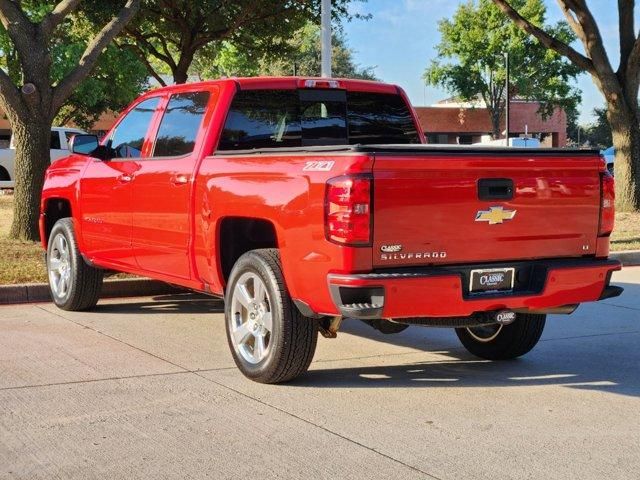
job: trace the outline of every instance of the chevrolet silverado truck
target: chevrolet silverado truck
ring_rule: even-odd
[[[614,181],[597,151],[577,150],[492,148],[427,145],[414,112],[400,87],[364,81],[288,77],[284,78],[238,78],[167,87],[146,93],[126,110],[100,144],[95,136],[77,134],[72,141],[72,155],[49,166],[42,195],[40,225],[52,298],[62,310],[88,310],[97,304],[105,272],[129,272],[224,298],[227,339],[237,367],[249,378],[266,384],[287,381],[305,373],[312,359],[319,333],[334,338],[343,318],[362,320],[385,334],[399,332],[411,325],[454,328],[463,345],[473,354],[491,360],[511,359],[529,352],[539,340],[548,314],[571,313],[581,304],[621,295],[622,288],[610,284],[611,275],[621,264],[608,258],[609,238],[614,222]]]

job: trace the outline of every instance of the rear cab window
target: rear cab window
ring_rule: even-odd
[[[396,94],[353,92],[343,90],[301,89],[297,90],[249,90],[237,92],[232,102],[218,147],[218,151],[245,150],[267,148],[386,143],[391,144],[402,144],[421,143],[411,111],[401,96]]]

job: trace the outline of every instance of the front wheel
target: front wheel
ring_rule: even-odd
[[[81,256],[78,247],[72,219],[68,218],[62,218],[55,223],[49,237],[47,253],[47,267],[51,297],[56,305],[63,310],[74,311],[80,311],[89,309],[95,306],[99,300],[103,279],[103,271],[88,265]]]
[[[303,316],[294,304],[287,291],[280,264],[279,252],[275,249],[262,249],[248,252],[239,258],[232,270],[227,287],[225,298],[225,318],[227,338],[235,363],[245,376],[260,383],[278,383],[288,381],[306,372],[314,355],[317,341],[317,324],[315,320]]]
[[[517,314],[516,320],[508,325],[493,324],[484,326],[461,328],[456,328],[456,334],[465,348],[471,353],[481,358],[492,360],[503,360],[516,358],[529,352],[538,342],[542,334],[546,320],[546,315],[534,314]]]

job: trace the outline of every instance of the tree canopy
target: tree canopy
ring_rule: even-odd
[[[580,92],[572,85],[572,81],[581,70],[555,52],[547,50],[539,41],[520,30],[489,0],[472,0],[459,6],[452,18],[441,20],[439,24],[441,40],[437,48],[437,57],[426,69],[424,77],[427,84],[440,86],[464,100],[482,99],[490,112],[494,136],[498,137],[507,95],[540,102],[540,113],[544,116],[551,114],[556,107],[570,109],[579,102]],[[522,15],[534,24],[543,26],[565,42],[571,43],[576,37],[567,24],[546,25],[546,8],[542,0],[514,0]],[[506,92],[506,74],[504,54],[508,52],[510,62],[510,91]]]
[[[103,22],[94,25],[94,33],[88,36],[72,57],[77,59],[67,71],[62,67],[65,62],[57,56],[69,51],[60,47],[61,32],[69,28],[72,16],[86,11],[80,9],[81,0],[63,0],[59,1],[29,0],[18,1],[0,0],[0,29],[5,37],[2,54],[6,68],[0,68],[0,105],[6,114],[11,125],[16,145],[16,165],[14,219],[10,233],[13,238],[35,240],[39,237],[38,226],[40,197],[46,169],[49,163],[50,126],[60,110],[69,100],[78,86],[92,71],[103,52],[137,12],[141,0],[113,1],[114,13],[105,17]]]
[[[320,76],[321,70],[321,48],[320,27],[316,24],[310,22],[294,33],[288,41],[283,53],[276,58],[270,54],[257,55],[255,51],[245,51],[228,42],[223,43],[217,52],[204,50],[194,64],[194,69],[205,78],[214,78],[224,76],[283,75]],[[347,45],[347,41],[343,31],[337,30],[332,37],[332,73],[334,77],[372,80],[376,79],[372,68],[361,67],[355,62],[353,52]]]
[[[599,107],[593,109],[593,121],[585,125],[577,125],[569,132],[569,137],[574,144],[580,147],[586,146],[603,150],[613,145],[612,132],[607,119],[607,108]]]
[[[545,27],[529,19],[522,9],[518,1],[492,0],[501,9],[518,28],[537,39],[545,48],[568,59],[577,68],[590,74],[594,82],[604,97],[607,110],[607,119],[611,127],[613,143],[616,149],[616,204],[619,209],[640,211],[640,109],[638,103],[638,95],[640,88],[640,35],[635,24],[635,0],[618,0],[618,49],[620,58],[618,66],[614,68],[604,45],[602,28],[585,0],[557,0],[569,26],[580,41],[584,54],[573,47],[571,42]]]
[[[91,76],[79,83],[56,115],[53,123],[63,125],[71,123],[88,130],[105,111],[119,111],[139,95],[147,86],[148,75],[144,66],[132,52],[124,51],[110,44],[98,59]],[[53,84],[57,84],[77,66],[89,40],[96,34],[96,25],[88,20],[82,11],[65,18],[63,28],[56,29],[52,34],[50,50],[53,61],[51,67],[51,79]],[[21,83],[21,71],[16,49],[8,34],[6,29],[0,27],[0,68],[4,69],[15,84]],[[26,10],[34,20],[48,11],[44,4],[34,4],[33,10]]]
[[[205,49],[217,51],[222,48],[222,42],[227,42],[237,49],[260,58],[268,53],[273,57],[290,49],[287,40],[310,20],[319,21],[320,2],[315,0],[288,0],[284,1],[266,0],[204,0],[196,2],[189,0],[144,0],[140,15],[125,29],[126,37],[118,44],[135,52],[145,64],[150,74],[161,84],[165,83],[163,75],[169,73],[177,84],[186,82],[192,65],[198,53]],[[333,17],[337,20],[350,17],[348,6],[352,0],[333,0]]]

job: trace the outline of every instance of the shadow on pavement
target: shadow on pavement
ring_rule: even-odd
[[[154,297],[150,300],[137,302],[99,304],[91,311],[98,313],[130,314],[179,313],[187,313],[189,314],[224,313],[224,305],[222,300],[207,295],[192,293],[186,293],[182,294],[177,294],[163,295]]]
[[[640,375],[635,367],[633,371],[620,371],[616,369],[615,362],[632,362],[637,366],[640,359],[636,354],[631,360],[626,354],[616,355],[608,355],[604,350],[608,347],[603,347],[603,355],[586,364],[567,362],[566,355],[559,358],[524,357],[516,360],[501,362],[482,360],[456,351],[442,352],[444,358],[440,361],[420,362],[400,365],[311,370],[293,385],[317,388],[403,388],[411,387],[424,388],[512,387],[523,386],[559,386],[612,393],[636,397],[640,397]],[[611,362],[598,366],[596,362]]]
[[[451,336],[452,346],[441,348],[443,330],[413,327],[398,335],[384,335],[355,320],[344,322],[340,335],[353,335],[377,341],[440,355],[440,360],[399,365],[365,366],[346,368],[323,368],[324,363],[315,363],[307,375],[289,384],[315,388],[339,388],[474,387],[561,386],[640,397],[640,323],[633,322],[633,327],[639,332],[625,336],[621,332],[608,335],[595,335],[575,329],[572,333],[577,338],[545,339],[528,355],[512,361],[496,362],[479,359],[469,354]],[[150,301],[102,304],[95,307],[96,312],[119,314],[183,313],[190,314],[224,313],[223,300],[200,294],[186,293],[153,297]],[[608,300],[609,308],[625,309],[627,315],[637,313],[640,322],[640,310],[636,310],[640,293],[640,285],[616,282],[625,288],[624,296]],[[608,318],[603,318],[610,328],[617,320],[608,313]],[[386,357],[387,362],[395,358],[402,363],[402,356]]]
[[[573,333],[576,338],[543,339],[530,353],[519,359],[497,362],[480,359],[471,355],[458,343],[456,337],[450,337],[454,345],[447,348],[430,347],[430,335],[433,330],[420,327],[411,327],[398,335],[383,335],[359,322],[351,320],[344,323],[341,333],[354,335],[372,340],[439,354],[440,360],[399,365],[367,366],[348,368],[323,368],[323,363],[314,363],[314,369],[293,384],[317,388],[377,388],[416,387],[445,388],[468,387],[564,386],[571,388],[590,390],[640,397],[640,310],[635,310],[640,294],[640,285],[614,282],[626,289],[622,296],[606,301],[611,305],[618,305],[626,316],[620,325],[629,325],[629,314],[638,313],[637,319],[630,322],[635,333],[627,334],[623,332],[601,335],[580,331],[579,324]],[[618,320],[609,313],[602,320],[609,327],[617,325]],[[442,332],[431,335],[442,340]],[[398,355],[398,364],[403,358]]]

